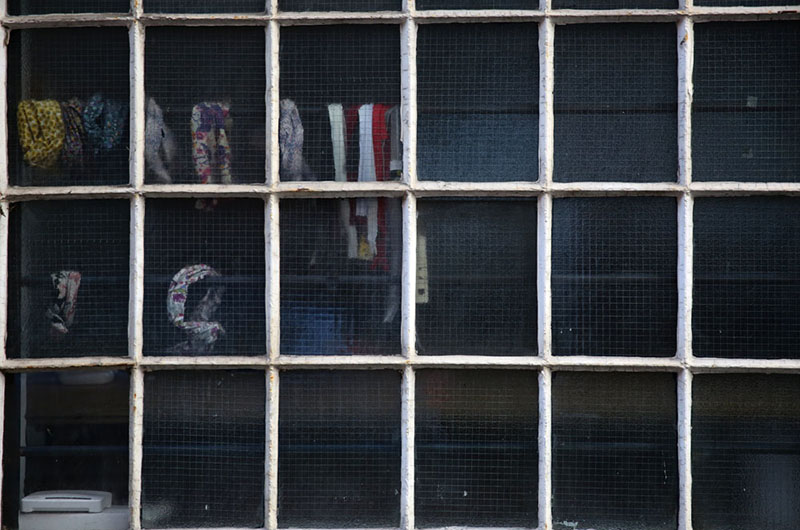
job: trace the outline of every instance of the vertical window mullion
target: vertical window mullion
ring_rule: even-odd
[[[678,463],[679,485],[679,499],[678,530],[692,530],[692,505],[691,432],[692,386],[693,375],[688,367],[678,374],[677,382],[678,426]]]
[[[550,368],[544,366],[539,373],[539,400],[538,471],[538,529],[553,529],[552,522],[552,403],[551,399],[552,381],[552,373]]]
[[[407,366],[404,370],[402,381],[401,410],[401,420],[402,424],[401,435],[401,497],[400,501],[401,507],[400,530],[413,530],[415,526],[415,510],[414,505],[415,487],[415,397],[416,393],[415,380],[415,372],[413,366]]]
[[[267,419],[266,423],[267,429],[266,435],[265,470],[265,530],[277,530],[278,486],[278,439],[279,435],[278,424],[280,374],[277,368],[271,367],[267,371],[266,383],[267,387]]]
[[[403,162],[403,182],[414,188],[417,183],[416,163],[417,125],[417,72],[416,65],[417,25],[413,19],[408,19],[401,27],[401,109],[403,117],[402,142],[404,151]]]
[[[266,136],[267,146],[266,168],[267,176],[266,181],[269,186],[273,187],[279,182],[279,167],[280,163],[279,146],[279,101],[280,97],[279,90],[279,49],[280,27],[277,21],[271,19],[266,26],[266,86],[267,90],[266,97],[266,114],[267,132]]]

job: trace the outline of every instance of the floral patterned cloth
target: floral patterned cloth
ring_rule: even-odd
[[[145,149],[145,158],[148,170],[155,174],[157,181],[161,183],[171,183],[172,179],[167,168],[173,161],[176,149],[176,142],[172,132],[165,123],[162,109],[153,98],[149,98],[147,103],[146,112]]]
[[[59,271],[59,272],[51,274],[51,278],[53,287],[56,291],[56,297],[52,304],[47,309],[46,314],[51,326],[51,333],[57,336],[67,334],[73,322],[77,304],[77,298],[81,280],[81,274],[76,271]]]
[[[312,178],[312,172],[305,160],[303,154],[304,130],[297,107],[293,101],[289,99],[280,100],[279,136],[280,158],[280,179],[286,181],[308,180]]]
[[[191,133],[193,145],[193,157],[195,172],[201,184],[214,183],[218,177],[221,183],[228,184],[232,183],[231,166],[231,149],[228,138],[228,130],[230,123],[230,107],[228,103],[214,102],[205,102],[194,105],[191,117]]]
[[[46,169],[54,169],[57,165],[59,156],[64,142],[65,130],[61,107],[56,100],[23,100],[18,105],[18,128],[24,160],[31,166]]]
[[[109,151],[119,146],[128,127],[128,105],[106,98],[99,94],[95,94],[89,100],[83,111],[83,121],[89,142],[96,156],[103,151]]]
[[[68,101],[61,103],[61,110],[65,128],[65,134],[62,152],[61,153],[61,160],[64,167],[82,167],[84,163],[84,146],[87,140],[82,116],[83,112],[83,104],[78,98],[73,98]]]
[[[221,324],[211,319],[219,306],[223,289],[213,287],[209,289],[206,294],[191,314],[189,320],[186,319],[185,306],[188,296],[188,289],[190,285],[207,277],[216,277],[220,275],[211,267],[204,264],[197,264],[182,268],[173,278],[168,291],[167,302],[167,310],[170,321],[176,326],[186,331],[189,335],[189,340],[177,345],[174,350],[186,353],[207,353],[211,351],[215,342],[225,332]]]

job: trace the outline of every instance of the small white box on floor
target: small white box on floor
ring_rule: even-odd
[[[19,530],[127,530],[129,526],[129,510],[127,506],[111,506],[111,493],[96,491],[66,490],[37,492],[24,497],[21,502],[19,520]]]

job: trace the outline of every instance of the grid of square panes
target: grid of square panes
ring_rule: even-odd
[[[477,186],[474,198],[420,197],[415,234],[405,232],[398,198],[341,194],[327,199],[280,200],[280,303],[267,315],[263,197],[146,198],[144,221],[128,201],[88,192],[89,201],[67,201],[44,187],[36,201],[10,202],[7,357],[44,357],[41,370],[6,374],[3,521],[13,529],[22,496],[48,488],[108,490],[116,518],[125,517],[128,486],[128,412],[131,369],[56,370],[55,357],[123,356],[131,339],[143,339],[144,355],[223,355],[264,365],[269,317],[280,317],[281,355],[351,355],[357,368],[367,367],[359,355],[400,355],[402,307],[414,307],[418,355],[548,355],[538,338],[552,332],[553,391],[540,395],[537,369],[493,370],[480,357],[470,357],[471,370],[453,369],[436,360],[416,372],[415,516],[417,526],[537,526],[537,428],[540,400],[552,399],[553,527],[675,529],[678,509],[678,407],[674,374],[651,372],[647,359],[631,373],[561,371],[571,354],[675,358],[682,230],[675,196],[554,197],[551,220],[530,197],[509,190],[501,200]],[[417,161],[419,179],[446,197],[448,186],[435,181],[536,181],[541,120],[552,120],[556,182],[675,182],[678,168],[678,65],[674,24],[661,21],[559,25],[554,29],[554,116],[540,115],[538,25],[502,15],[487,24],[423,24],[417,38]],[[396,526],[402,519],[403,380],[399,369],[353,370],[335,362],[332,370],[280,370],[279,406],[270,411],[263,369],[155,370],[144,376],[142,522],[146,526],[263,526],[268,413],[278,415],[278,526]],[[286,25],[280,35],[279,173],[282,180],[399,181],[406,138],[400,108],[403,68],[398,24]],[[199,28],[171,26],[146,28],[145,183],[256,184],[266,182],[267,41],[262,27]],[[123,185],[128,182],[129,108],[128,36],[124,27],[81,28],[32,27],[13,31],[9,39],[9,182],[15,186]],[[693,180],[792,182],[798,180],[798,22],[712,22],[694,25]],[[795,197],[694,198],[693,350],[700,357],[795,359]],[[798,471],[796,375],[701,375],[692,383],[694,529],[798,528]],[[144,14],[264,14],[264,2],[247,0],[200,4],[180,0],[143,0]],[[11,16],[55,13],[128,13],[127,1],[10,0]],[[391,2],[288,0],[277,2],[280,11],[399,11]],[[143,337],[127,327],[131,257],[144,262]],[[675,8],[668,1],[558,1],[554,9]],[[431,1],[418,9],[538,8],[517,0]],[[552,243],[552,293],[541,283],[542,249]],[[130,223],[145,230],[143,256],[130,256]],[[402,274],[402,249],[416,239],[416,270]],[[58,115],[64,121],[64,141],[48,144]],[[413,282],[413,304],[401,305],[402,281]],[[541,329],[542,304],[552,312],[551,330]],[[199,358],[184,363],[211,369],[217,363]],[[628,189],[608,183],[598,189],[627,195]]]

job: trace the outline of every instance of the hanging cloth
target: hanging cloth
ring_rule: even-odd
[[[58,102],[54,100],[23,100],[18,105],[18,128],[24,160],[31,166],[46,169],[52,169],[56,167],[63,144],[65,135],[65,128],[61,108]]]
[[[346,155],[346,125],[342,104],[329,104],[328,110],[331,132],[331,138],[333,150],[335,178],[336,182],[347,182]],[[356,227],[350,223],[351,213],[350,200],[344,199],[339,202],[340,210],[340,221],[347,240],[347,258],[356,258],[358,251],[358,239]]]
[[[182,268],[172,279],[168,292],[167,301],[167,311],[170,322],[187,332],[190,340],[179,344],[173,349],[177,351],[200,353],[207,353],[213,349],[214,344],[225,331],[220,323],[211,320],[221,302],[222,288],[210,287],[203,298],[187,320],[185,316],[185,306],[188,296],[188,289],[190,285],[208,277],[218,277],[219,273],[209,266],[204,264],[197,264]]]
[[[82,167],[84,163],[84,147],[87,142],[87,138],[86,131],[83,124],[83,104],[78,98],[73,98],[68,101],[61,103],[61,108],[62,116],[65,128],[65,134],[63,148],[61,154],[61,160],[64,167]]]
[[[89,100],[83,111],[83,123],[89,143],[95,155],[99,155],[102,151],[109,151],[120,146],[128,125],[128,106],[115,100],[105,99],[101,94],[95,94]]]
[[[148,98],[146,110],[145,145],[145,158],[148,170],[155,174],[157,181],[161,183],[171,183],[172,179],[167,168],[172,164],[176,150],[176,141],[174,135],[165,123],[162,109],[153,98]]]
[[[293,101],[289,99],[280,100],[279,137],[280,159],[280,179],[286,181],[308,180],[312,179],[312,172],[305,160],[303,154],[304,130],[297,107]]]
[[[202,102],[193,107],[191,118],[191,133],[193,145],[193,159],[196,176],[201,184],[213,183],[217,178],[217,173],[223,185],[232,183],[231,168],[231,148],[229,143],[227,127],[230,121],[230,107],[227,103],[213,102]]]
[[[51,274],[52,285],[56,292],[54,301],[48,308],[46,312],[46,316],[50,323],[52,335],[57,336],[67,334],[73,322],[77,305],[77,298],[81,280],[81,274],[76,271],[61,271]]]
[[[370,104],[360,106],[358,111],[359,123],[359,159],[358,182],[373,182],[377,181],[373,143],[373,115],[374,105]],[[377,253],[378,217],[378,208],[377,199],[373,198],[356,199],[356,215],[367,219],[367,228],[366,245],[361,241],[359,245],[359,257],[371,261]]]

